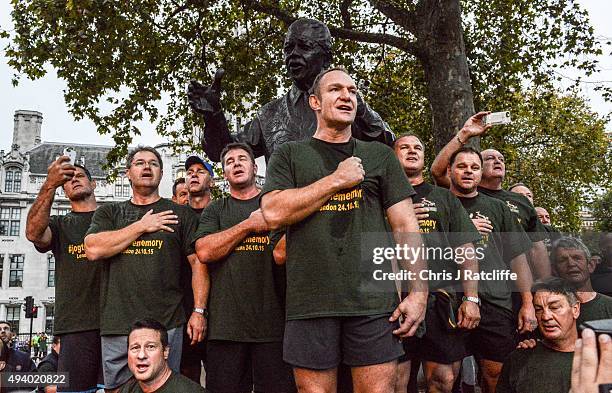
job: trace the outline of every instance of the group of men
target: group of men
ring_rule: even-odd
[[[173,202],[158,195],[164,165],[158,152],[151,147],[138,147],[128,154],[125,171],[133,190],[130,200],[98,206],[94,195],[95,183],[86,167],[68,164],[68,157],[60,157],[49,166],[47,178],[28,216],[27,236],[41,252],[53,251],[56,259],[56,306],[55,335],[62,337],[57,370],[70,373],[70,385],[57,390],[87,392],[103,386],[108,391],[203,391],[198,382],[203,361],[206,365],[206,388],[212,392],[332,392],[338,389],[365,392],[407,392],[412,362],[423,362],[429,392],[451,392],[460,372],[462,359],[473,354],[481,370],[483,391],[567,392],[573,347],[577,336],[576,321],[612,318],[612,299],[594,292],[590,279],[593,267],[588,249],[578,240],[562,237],[552,244],[550,261],[544,242],[546,234],[533,206],[524,196],[501,189],[505,171],[503,156],[495,150],[478,151],[466,145],[468,139],[483,134],[489,128],[481,122],[485,112],[474,115],[439,154],[431,169],[436,183],[450,189],[425,183],[424,143],[414,134],[400,135],[391,149],[382,143],[357,140],[350,134],[358,105],[356,84],[344,69],[332,68],[317,75],[308,101],[318,125],[312,138],[278,145],[268,163],[263,191],[255,183],[257,167],[252,149],[246,143],[229,143],[220,153],[222,169],[229,186],[229,196],[211,199],[212,166],[196,155],[185,162],[186,178],[173,186]],[[461,262],[446,256],[373,264],[367,236],[374,236],[377,247],[450,248],[466,259]],[[66,216],[50,216],[56,188],[62,187],[73,208]],[[371,285],[376,268],[390,274],[398,269],[415,275],[398,287],[393,279]],[[514,353],[519,336],[539,327],[542,342],[524,342],[524,349]],[[502,271],[514,274],[515,280],[479,280],[477,273],[494,275]],[[350,368],[351,380],[338,383],[338,368]],[[546,362],[548,358],[561,366],[554,373]],[[546,279],[532,288],[533,279]],[[433,279],[422,278],[425,270]]]

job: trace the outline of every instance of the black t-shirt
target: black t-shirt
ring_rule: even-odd
[[[542,224],[546,232],[546,236],[544,240],[544,243],[547,248],[548,251],[550,252],[553,242],[555,241],[562,236],[561,232],[551,225],[543,224]]]
[[[514,214],[532,242],[536,242],[546,239],[546,230],[538,217],[534,207],[528,199],[523,195],[505,190],[493,190],[482,187],[478,187],[478,191],[488,196],[504,201],[513,214]]]
[[[193,311],[194,305],[194,296],[192,284],[192,270],[190,265],[188,261],[181,264],[181,285],[183,289],[183,309],[184,309],[186,318],[189,319]],[[199,209],[190,208],[190,209],[196,217],[197,220],[199,220],[201,214],[204,209],[205,208]]]
[[[367,289],[372,283],[375,270],[391,271],[391,264],[375,265],[372,261],[372,251],[362,249],[362,243],[370,232],[383,237],[383,243],[376,241],[377,245],[383,247],[393,246],[394,242],[385,224],[385,210],[397,203],[411,197],[414,193],[392,150],[383,144],[352,139],[345,143],[330,143],[313,138],[306,141],[285,143],[276,149],[268,164],[264,193],[276,190],[303,188],[333,173],[337,168],[339,163],[352,156],[360,157],[365,173],[365,179],[360,185],[336,193],[317,211],[298,223],[287,228],[287,316],[288,320],[321,317],[369,315],[384,314],[393,310],[397,302],[397,295],[394,282],[388,281],[380,283],[384,288]]]
[[[577,320],[577,326],[580,326],[583,322],[596,320],[607,319],[612,319],[612,298],[598,293],[595,298],[590,301],[586,303],[581,303],[580,315]]]
[[[487,196],[479,192],[477,196],[469,198],[459,197],[461,203],[468,213],[471,219],[480,218],[487,218],[493,227],[492,234],[482,236],[475,246],[484,248],[484,258],[479,261],[480,272],[506,271],[511,269],[510,263],[512,259],[525,252],[531,247],[531,242],[506,204],[499,200]],[[479,292],[483,300],[512,311],[511,294],[514,282],[506,280],[480,280],[478,284]]]
[[[175,328],[186,322],[182,303],[183,293],[180,277],[180,266],[186,263],[186,257],[194,253],[191,243],[197,224],[197,218],[189,207],[178,205],[168,199],[162,198],[156,202],[146,205],[136,205],[129,201],[108,204],[98,208],[92,219],[92,224],[87,234],[118,230],[132,224],[140,219],[151,209],[154,214],[171,209],[178,218],[178,224],[168,226],[175,232],[161,231],[143,234],[122,252],[102,262],[104,266],[101,283],[101,335],[127,335],[131,323],[135,320],[146,317],[151,317],[161,322],[169,329]]]
[[[573,352],[561,352],[553,350],[539,341],[534,349],[518,349],[511,353],[504,364],[496,389],[496,393],[569,393]]]
[[[179,374],[172,372],[172,373],[168,380],[158,389],[153,393],[206,393],[208,391],[198,384]],[[121,387],[120,393],[143,393],[143,391],[138,383],[135,379],[131,379]]]
[[[416,194],[412,196],[413,202],[422,204],[430,209],[427,219],[419,220],[419,226],[426,246],[431,249],[438,248],[445,252],[431,252],[428,261],[428,269],[433,272],[452,272],[453,279],[459,267],[458,263],[462,263],[460,256],[455,260],[447,250],[449,248],[455,248],[467,243],[475,243],[482,238],[458,198],[447,189],[424,182],[414,187]],[[461,289],[461,281],[447,280],[435,280],[430,278],[428,282],[431,289],[454,287],[457,289]],[[431,277],[442,277],[437,275]]]
[[[101,272],[105,262],[99,261],[88,261],[85,254],[84,243],[84,237],[91,223],[94,212],[71,212],[63,216],[51,216],[49,224],[52,234],[51,245],[45,249],[36,248],[41,252],[52,251],[55,259],[56,274],[55,279],[55,303],[54,334],[62,334],[99,329],[100,303],[100,286]]]
[[[612,269],[608,269],[608,271],[597,274],[591,274],[591,280],[592,286],[595,291],[606,295],[612,298]]]
[[[247,342],[275,342],[282,341],[284,325],[284,314],[281,300],[274,285],[272,246],[268,232],[249,234],[227,257],[207,265],[211,281],[209,304],[208,337],[212,340],[225,340]],[[246,200],[240,200],[230,196],[211,202],[201,216],[195,239],[228,229],[247,219],[251,213],[259,208],[259,196]]]

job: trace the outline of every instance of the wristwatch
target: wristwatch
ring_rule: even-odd
[[[481,301],[479,297],[469,296],[463,296],[462,299],[462,301],[469,301],[475,303],[479,306],[481,306]]]
[[[200,314],[206,318],[208,317],[208,310],[206,308],[202,308],[194,307],[192,311]]]

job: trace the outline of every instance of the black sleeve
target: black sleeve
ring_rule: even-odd
[[[112,204],[106,204],[108,205],[103,205],[97,209],[94,214],[89,228],[85,236],[92,234],[108,231],[115,230],[114,221],[114,210]]]
[[[34,245],[37,251],[41,253],[45,253],[52,250],[54,251],[58,249],[59,235],[59,221],[60,217],[55,215],[49,217],[49,227],[51,231],[52,235],[51,242],[47,247],[41,248]]]
[[[386,153],[385,162],[385,170],[384,177],[382,180],[382,198],[383,206],[385,210],[399,202],[409,198],[416,193],[409,182],[394,153],[390,149],[385,148]]]
[[[290,147],[291,143],[285,143],[275,150],[271,157],[266,170],[266,180],[261,194],[262,196],[270,191],[291,189],[296,187],[291,170]]]

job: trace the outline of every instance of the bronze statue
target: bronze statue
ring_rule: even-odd
[[[223,69],[217,70],[212,85],[206,87],[195,81],[191,82],[188,89],[189,102],[193,110],[203,116],[205,121],[204,135],[202,139],[202,146],[210,160],[218,162],[221,150],[229,143],[236,141],[244,142],[251,146],[257,157],[263,155],[268,159],[278,145],[288,141],[302,140],[311,137],[316,129],[316,118],[308,103],[309,90],[318,74],[330,66],[332,60],[331,47],[331,35],[326,25],[319,21],[311,19],[298,19],[290,25],[284,43],[284,57],[288,73],[293,82],[291,89],[283,96],[266,104],[258,110],[256,117],[245,125],[236,135],[231,135],[220,103],[221,81],[224,73]],[[374,140],[389,144],[395,139],[388,125],[358,96],[357,116],[352,126],[352,135],[356,138],[369,141]]]

